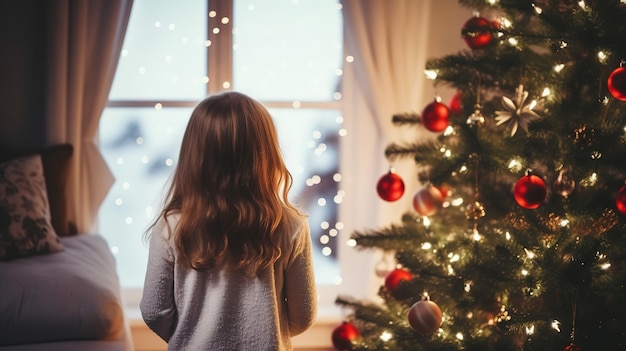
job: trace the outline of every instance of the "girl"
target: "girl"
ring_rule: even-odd
[[[179,158],[162,210],[145,233],[150,237],[149,259],[140,309],[145,323],[168,344],[168,350],[255,350],[292,350],[290,338],[311,327],[316,315],[317,306],[309,227],[306,218],[287,199],[292,179],[283,161],[275,128],[269,113],[260,103],[241,93],[227,92],[205,98],[193,111],[183,138]]]

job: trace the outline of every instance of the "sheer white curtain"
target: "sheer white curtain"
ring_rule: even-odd
[[[117,65],[132,5],[132,0],[56,0],[49,6],[51,10],[48,19],[48,46],[45,53],[49,56],[47,71],[46,131],[47,145],[70,143],[74,146],[74,151],[68,189],[70,207],[68,211],[71,220],[76,224],[79,232],[90,233],[95,230],[97,212],[114,179],[94,142],[101,114],[104,109]]]
[[[461,48],[460,28],[472,12],[460,7],[455,0],[342,0],[345,28],[345,40],[346,54],[354,59],[345,63],[344,78],[344,123],[348,132],[342,143],[344,185],[346,193],[343,217],[346,223],[344,232],[345,240],[355,230],[380,228],[399,221],[402,214],[412,208],[412,199],[419,186],[417,182],[417,170],[412,160],[402,160],[391,165],[384,156],[384,149],[391,142],[413,141],[417,138],[429,138],[435,135],[417,128],[396,127],[391,124],[392,114],[404,112],[418,112],[438,94],[444,93],[450,96],[450,92],[436,91],[423,73],[427,59],[456,51]],[[362,291],[365,297],[374,297],[382,281],[372,273],[384,257],[381,252],[360,252],[343,248],[341,260],[345,286],[358,286],[357,291]],[[378,198],[375,188],[378,180],[392,166],[403,179],[406,187],[404,196],[396,202],[388,203]]]

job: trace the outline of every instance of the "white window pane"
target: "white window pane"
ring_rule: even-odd
[[[143,287],[147,262],[147,245],[143,239],[143,233],[158,210],[164,193],[164,187],[178,158],[178,154],[184,130],[192,109],[176,108],[157,110],[149,108],[106,108],[100,121],[100,149],[115,178],[115,182],[101,206],[99,214],[99,228],[108,241],[116,258],[119,276],[123,287]]]
[[[261,100],[274,101],[332,101],[334,93],[338,91],[342,65],[342,16],[337,0],[235,0],[233,19],[234,30],[233,41],[234,45],[233,56],[234,74],[233,85],[234,89],[251,95]]]
[[[301,109],[271,109],[277,127],[279,138],[286,164],[292,175],[294,181],[290,198],[294,203],[301,206],[308,215],[312,239],[317,283],[321,285],[332,285],[335,278],[340,275],[337,260],[337,234],[342,230],[337,217],[342,196],[340,192],[339,161],[339,133],[342,127],[342,119],[339,110]]]
[[[175,0],[136,0],[134,1],[123,47],[109,99],[114,100],[199,99],[206,95],[207,57],[207,4],[206,0],[186,0],[182,2]]]

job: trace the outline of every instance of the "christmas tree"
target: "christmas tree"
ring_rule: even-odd
[[[420,169],[416,175],[384,174],[378,182],[378,196],[384,200],[395,201],[405,193],[403,177],[416,176],[422,189],[406,189],[413,197],[413,210],[401,215],[402,221],[384,228],[362,230],[351,233],[358,249],[392,253],[395,261],[379,291],[380,302],[338,296],[335,303],[349,311],[344,322],[336,327],[331,338],[337,350],[474,350],[478,351],[535,350],[626,350],[626,66],[626,0],[551,0],[462,0],[458,3],[475,11],[475,16],[458,26],[468,48],[454,54],[429,60],[425,69],[436,85],[451,87],[458,92],[446,105],[437,98],[419,113],[400,112],[391,121],[403,128],[426,128],[437,137],[390,144],[384,151],[390,163],[401,158],[412,158]]]

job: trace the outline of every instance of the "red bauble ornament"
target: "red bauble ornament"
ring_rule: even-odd
[[[396,268],[390,272],[386,275],[384,284],[386,289],[392,296],[397,297],[397,293],[399,285],[401,281],[409,281],[414,278],[408,270],[400,268]]]
[[[436,213],[441,207],[444,201],[445,197],[444,192],[440,189],[430,184],[425,187],[419,190],[415,195],[413,199],[413,206],[417,213],[423,216],[430,216]]]
[[[471,17],[464,25],[462,29],[462,36],[468,46],[472,49],[480,49],[484,48],[490,44],[494,37],[491,31],[494,28],[495,24],[482,17]]]
[[[612,96],[621,101],[626,101],[626,67],[619,67],[612,72],[608,78],[607,83],[608,89]]]
[[[350,322],[345,321],[340,324],[334,328],[333,332],[331,337],[334,348],[339,351],[352,350],[353,342],[357,340],[360,334],[357,328]]]
[[[517,203],[522,207],[529,209],[534,209],[540,206],[545,200],[547,193],[545,182],[538,176],[530,174],[519,179],[515,185],[514,190],[514,196]]]
[[[618,211],[622,214],[626,214],[626,185],[625,185],[621,187],[616,195],[615,202],[616,200],[616,207]]]
[[[458,115],[462,114],[463,110],[462,101],[462,96],[461,92],[457,92],[457,93],[453,95],[450,101],[449,106],[449,110],[452,115]]]
[[[404,193],[405,189],[405,185],[401,177],[390,170],[388,173],[384,175],[378,180],[376,189],[378,194],[383,200],[388,201],[395,201],[399,199]]]
[[[408,320],[410,325],[417,333],[426,335],[431,334],[438,330],[442,322],[442,313],[438,305],[428,299],[424,301],[419,301],[413,305],[408,312]]]
[[[433,132],[439,132],[443,131],[448,127],[449,123],[449,109],[445,104],[435,101],[427,105],[424,109],[421,116],[421,122],[425,128]]]

